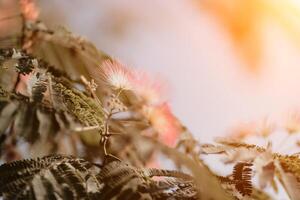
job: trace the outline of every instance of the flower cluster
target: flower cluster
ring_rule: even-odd
[[[115,90],[120,91],[127,90],[131,90],[137,97],[140,101],[141,105],[141,112],[146,119],[151,123],[154,129],[165,143],[171,146],[174,146],[177,137],[180,131],[180,127],[176,118],[172,113],[164,95],[166,92],[164,91],[165,87],[161,82],[151,79],[150,75],[144,72],[131,69],[125,66],[117,61],[113,61],[109,60],[105,61],[101,68],[104,71],[103,80]]]

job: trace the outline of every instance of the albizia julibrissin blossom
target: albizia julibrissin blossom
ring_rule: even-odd
[[[162,81],[158,80],[154,80],[150,75],[144,72],[140,71],[134,71],[133,73],[134,75],[132,81],[133,89],[134,87],[134,92],[142,99],[145,104],[150,105],[158,105],[166,101],[166,95],[167,91],[166,88],[166,84],[163,84]]]
[[[124,65],[119,62],[114,60],[115,61],[109,60],[105,60],[101,67],[103,70],[103,74],[101,78],[102,78],[104,82],[105,82],[112,87],[117,90],[130,90],[134,87],[132,85],[133,74],[131,70]]]
[[[288,114],[285,121],[284,125],[283,125],[285,129],[288,132],[286,133],[293,134],[298,133],[300,130],[300,116],[299,112],[295,112],[297,111],[293,112],[288,113]]]
[[[105,82],[116,90],[132,90],[145,104],[150,105],[158,105],[166,101],[166,95],[165,84],[162,84],[162,81],[152,79],[150,75],[145,72],[137,70],[132,69],[126,66],[115,60],[106,60],[102,65],[103,72],[102,78]]]
[[[266,118],[263,120],[255,122],[241,123],[237,126],[230,130],[228,137],[232,138],[232,139],[240,141],[247,139],[249,137],[253,136],[257,136],[266,138],[267,137],[275,131],[276,127],[274,123],[267,118]]]
[[[101,69],[103,70],[104,74],[102,78],[106,83],[115,89],[120,91],[123,90],[130,90],[135,93],[137,97],[141,100],[142,108],[142,113],[146,119],[150,122],[162,141],[170,146],[174,146],[177,138],[179,134],[181,126],[176,118],[172,113],[169,106],[166,102],[165,96],[166,92],[164,85],[159,81],[153,79],[147,73],[131,69],[116,61],[107,60],[103,64]]]
[[[158,134],[160,141],[161,141],[169,146],[175,146],[176,142],[177,139],[181,131],[181,125],[175,116],[173,115],[169,106],[166,102],[162,104],[157,106],[149,106],[144,108],[144,113],[146,117],[147,117],[154,129]]]
[[[23,16],[26,20],[34,21],[37,20],[39,14],[39,10],[37,8],[34,0],[19,0],[20,8],[21,12]]]

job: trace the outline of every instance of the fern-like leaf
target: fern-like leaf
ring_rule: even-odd
[[[0,195],[5,199],[153,199],[157,200],[170,199],[184,199],[188,200],[197,199],[197,191],[195,187],[194,180],[189,176],[183,173],[176,171],[153,169],[144,169],[136,168],[120,161],[114,160],[101,167],[81,159],[70,156],[55,155],[35,159],[16,161],[0,166]],[[161,176],[159,180],[155,180],[154,176]]]
[[[250,163],[244,163],[240,162],[242,163],[237,163],[234,167],[233,174],[233,178],[235,182],[235,186],[238,191],[243,195],[245,196],[246,195],[250,196],[252,191],[252,185],[251,178],[252,170],[250,167],[253,165]]]

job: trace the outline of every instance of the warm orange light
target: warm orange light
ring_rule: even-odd
[[[300,47],[300,0],[221,0],[205,0],[199,2],[202,8],[206,11],[215,16],[218,21],[228,32],[239,54],[245,59],[252,70],[257,70],[261,61],[263,50],[263,34],[266,29],[268,23],[276,24],[285,31],[292,40]]]

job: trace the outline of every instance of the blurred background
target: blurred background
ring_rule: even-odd
[[[162,0],[91,0],[87,1],[77,0],[37,0],[40,9],[41,19],[50,27],[61,25],[65,26],[74,33],[81,35],[95,43],[99,49],[118,59],[129,66],[150,72],[156,80],[162,80],[162,84],[166,84],[168,98],[173,111],[190,129],[197,138],[206,142],[217,136],[223,136],[239,124],[255,122],[265,118],[278,119],[292,111],[299,110],[300,104],[300,0]],[[0,16],[3,17],[14,12],[13,5],[15,1],[11,0],[0,0]],[[6,28],[1,20],[0,32],[5,32]]]

